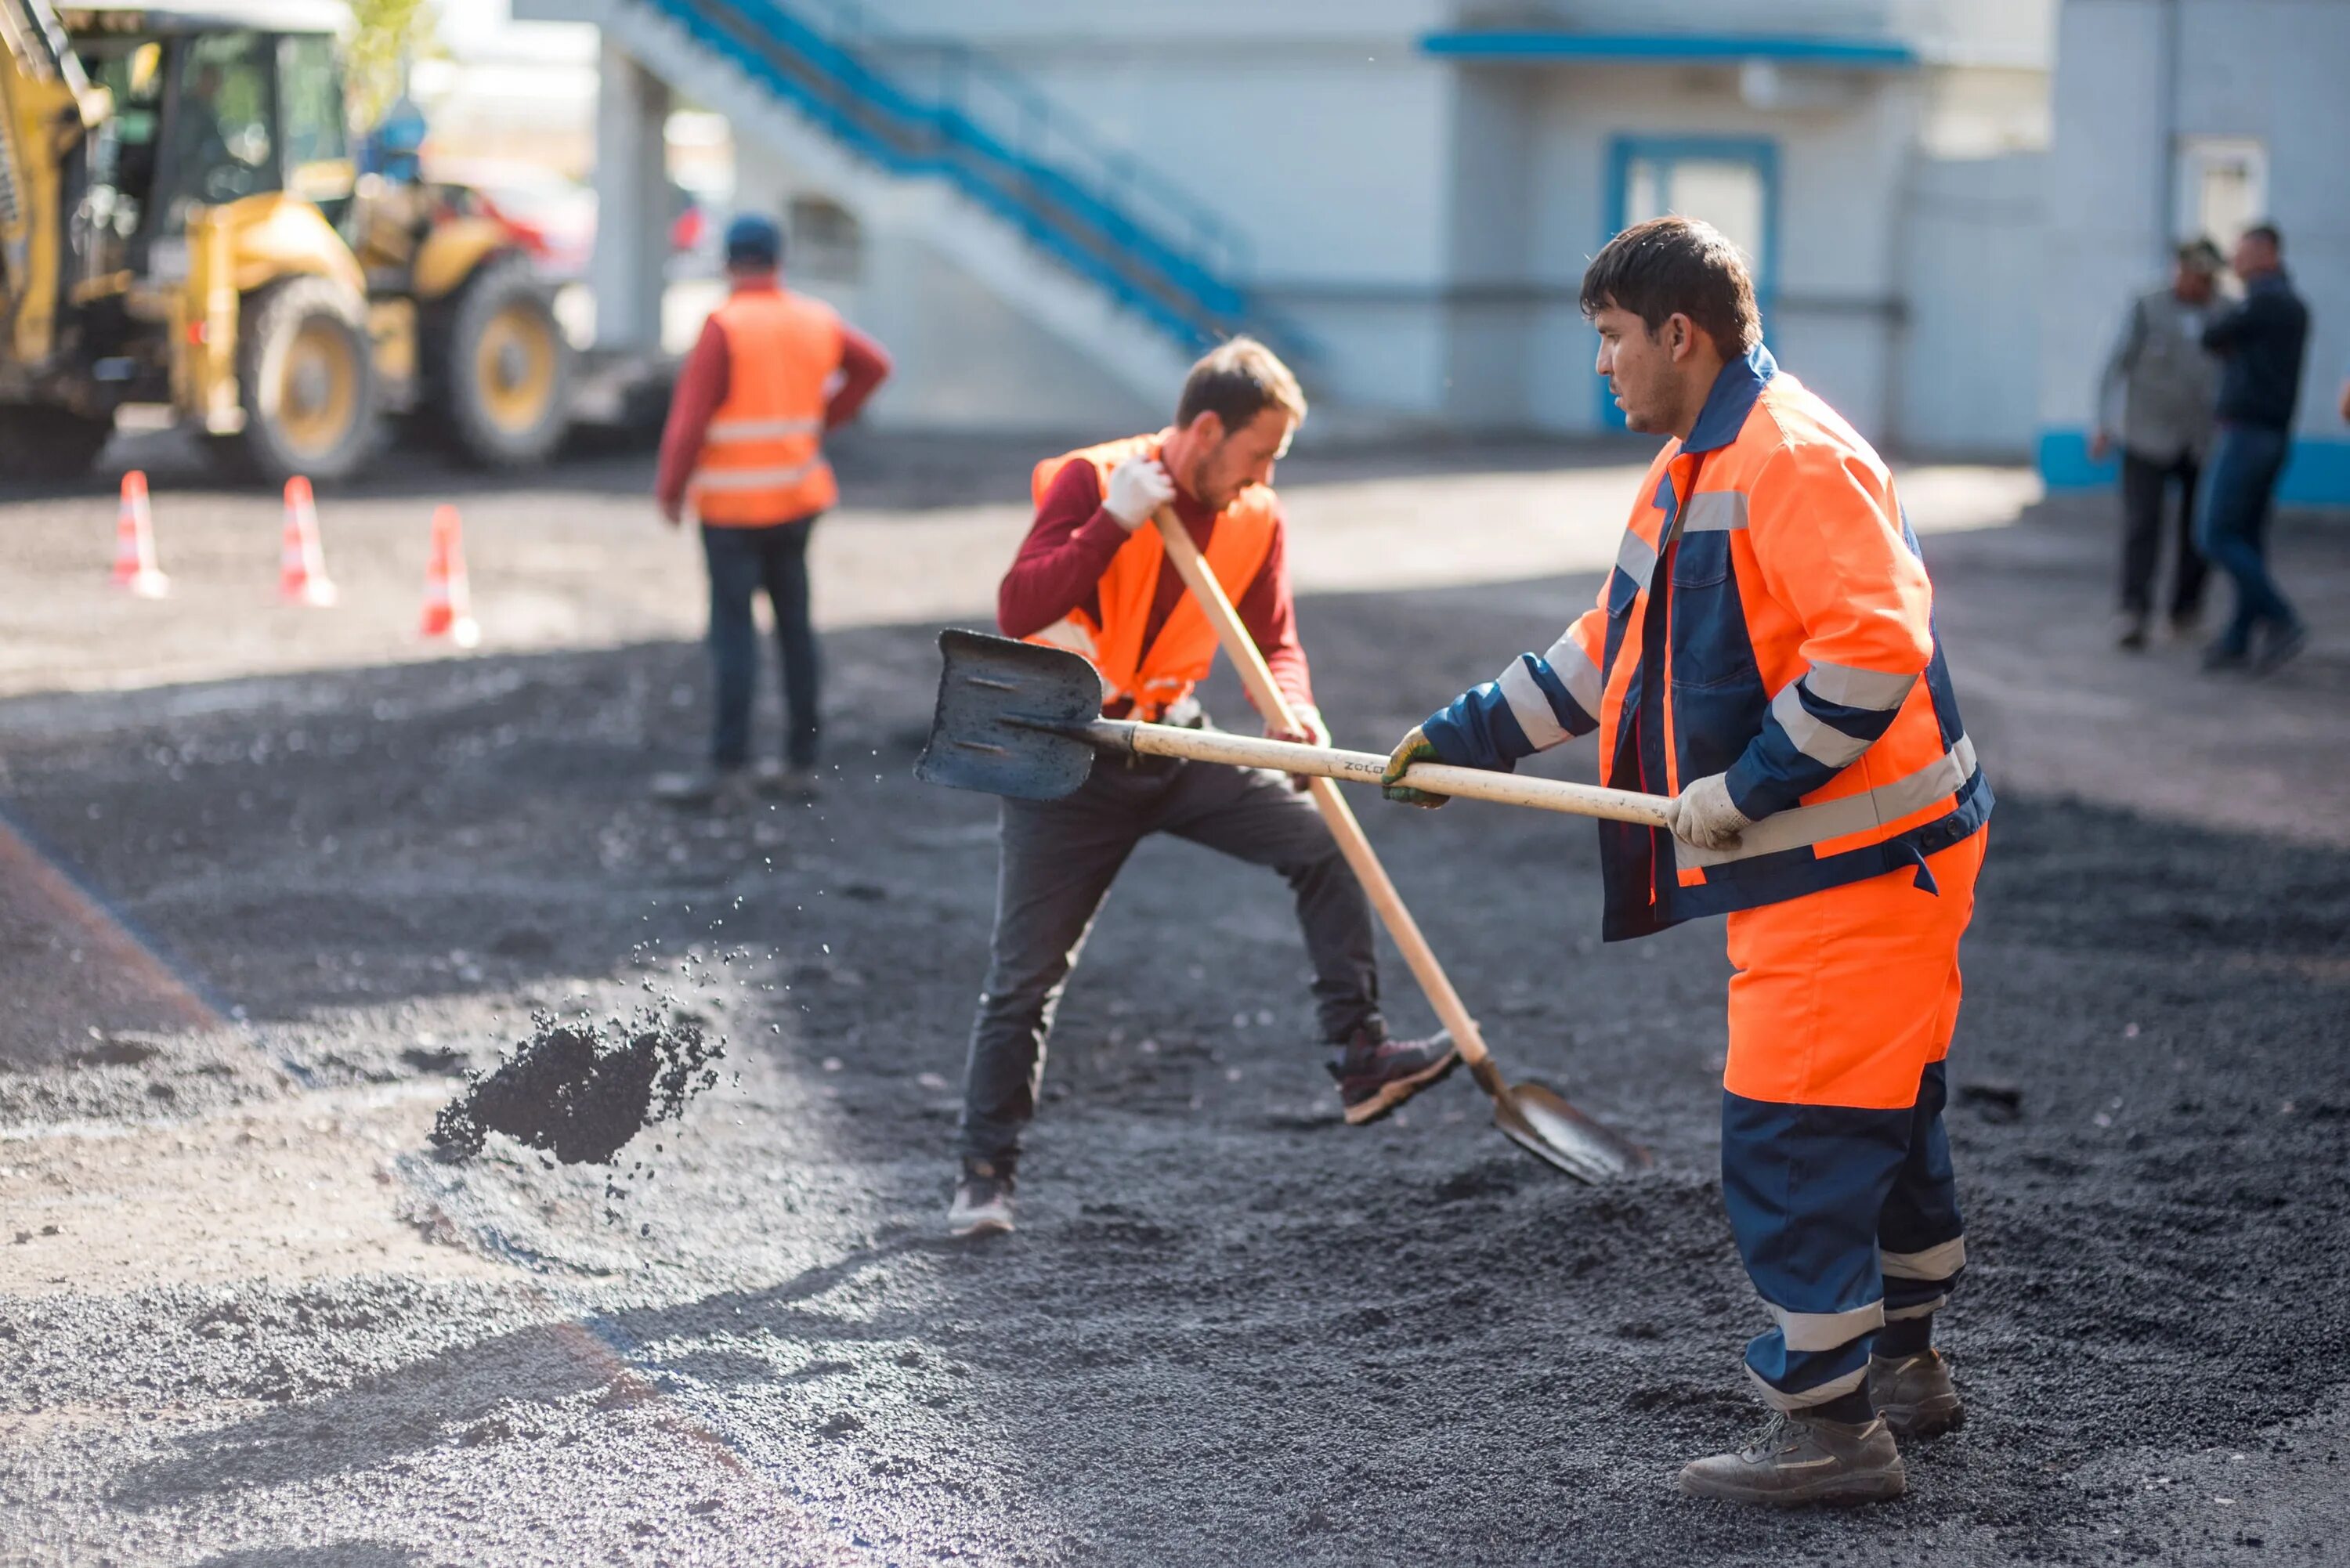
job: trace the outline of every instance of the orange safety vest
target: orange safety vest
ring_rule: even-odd
[[[1078,652],[1094,665],[1103,682],[1105,706],[1124,700],[1137,718],[1153,722],[1191,693],[1211,670],[1220,643],[1197,600],[1186,591],[1149,648],[1143,642],[1165,559],[1165,546],[1155,526],[1146,521],[1118,550],[1097,585],[1098,620],[1083,607],[1026,640]],[[1281,523],[1277,501],[1271,488],[1252,484],[1214,517],[1203,555],[1211,574],[1236,602],[1253,582],[1270,553]],[[1137,453],[1157,454],[1171,432],[1164,431],[1092,446],[1040,462],[1032,475],[1032,493],[1038,505],[1066,465],[1080,461],[1092,464],[1104,497],[1116,465]]]
[[[719,526],[758,526],[804,518],[831,507],[837,499],[837,482],[821,451],[827,386],[843,362],[839,317],[826,304],[777,287],[739,290],[712,314],[728,347],[729,390],[707,429],[691,489],[700,521]]]

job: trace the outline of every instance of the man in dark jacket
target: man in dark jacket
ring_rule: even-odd
[[[2306,627],[2276,587],[2265,562],[2265,536],[2276,483],[2288,452],[2309,327],[2308,306],[2293,291],[2281,260],[2282,238],[2274,226],[2264,223],[2247,230],[2236,246],[2231,265],[2246,286],[2243,303],[2207,325],[2201,341],[2222,359],[2216,438],[2197,531],[2204,554],[2234,579],[2237,596],[2234,616],[2203,659],[2206,670],[2249,669],[2265,674],[2299,654],[2307,640]]]

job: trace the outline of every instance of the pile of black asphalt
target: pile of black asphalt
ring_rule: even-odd
[[[1581,1186],[1503,1141],[1464,1075],[1366,1130],[1345,1127],[1322,1067],[1278,879],[1153,842],[1132,863],[1094,932],[1054,1043],[1044,1106],[1023,1173],[1023,1226],[994,1243],[952,1247],[941,1235],[963,1041],[993,902],[993,802],[923,788],[908,775],[923,736],[935,628],[866,630],[833,638],[832,772],[816,804],[683,816],[642,798],[650,753],[691,753],[697,712],[672,695],[700,689],[702,655],[687,645],[318,675],[297,718],[227,699],[172,720],[12,758],[17,809],[192,971],[215,978],[313,1085],[490,1069],[515,1036],[484,1028],[418,1059],[404,1010],[561,998],[574,981],[625,988],[689,952],[743,955],[701,1006],[724,1010],[732,1063],[755,1088],[671,1099],[713,1071],[708,1047],[655,1029],[553,1023],[465,1093],[455,1177],[559,1218],[558,1160],[612,1158],[648,1114],[679,1109],[699,1160],[633,1203],[648,1231],[582,1219],[579,1245],[639,1247],[643,1275],[562,1271],[563,1223],[541,1239],[550,1279],[602,1292],[572,1340],[491,1288],[380,1280],[48,1296],[5,1308],[4,1411],[194,1410],[186,1428],[100,1442],[60,1432],[58,1518],[201,1534],[232,1515],[308,1540],[396,1542],[421,1560],[534,1561],[495,1518],[563,1520],[569,1541],[646,1560],[1224,1563],[2323,1562],[2337,1551],[2350,1451],[2350,857],[2004,790],[1966,953],[1951,1116],[1972,1263],[1943,1334],[1972,1417],[1961,1432],[1912,1448],[1900,1502],[1855,1513],[1763,1517],[1676,1498],[1685,1459],[1750,1436],[1762,1417],[1740,1374],[1742,1343],[1766,1321],[1732,1255],[1714,1163],[1726,974],[1718,924],[1603,948],[1596,940],[1597,854],[1587,825],[1465,804],[1433,815],[1361,807],[1511,1075],[1544,1078],[1652,1146],[1658,1168],[1635,1181]],[[1385,743],[1437,700],[1556,630],[1465,589],[1305,607],[1325,713],[1350,744]],[[566,1085],[602,1083],[621,1115],[560,1113]],[[1429,1023],[1396,964],[1389,986],[1399,1028]],[[300,724],[311,745],[264,747],[255,736]]]

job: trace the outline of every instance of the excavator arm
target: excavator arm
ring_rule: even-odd
[[[0,0],[0,382],[8,371],[38,366],[52,351],[66,250],[66,163],[73,149],[111,112],[110,96],[88,80],[48,0]]]

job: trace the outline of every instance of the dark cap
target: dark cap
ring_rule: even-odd
[[[736,216],[729,224],[724,236],[724,257],[729,267],[774,269],[781,265],[785,244],[782,230],[775,221],[762,214],[748,213]]]
[[[2199,237],[2180,244],[2176,249],[2176,259],[2178,265],[2189,270],[2210,275],[2215,275],[2224,269],[2225,262],[2217,246],[2208,238]]]

